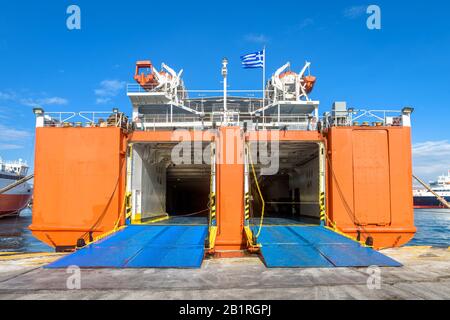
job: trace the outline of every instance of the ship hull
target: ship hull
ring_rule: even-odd
[[[10,190],[3,194],[0,194],[0,218],[19,214],[22,210],[26,208],[30,202],[32,195],[32,190],[30,186],[26,182]],[[14,183],[15,179],[0,179],[0,188],[6,187],[10,184]]]
[[[16,215],[22,210],[27,207],[29,202],[31,198],[31,194],[23,194],[19,195],[13,194],[7,194],[5,195],[0,195],[0,218],[5,216]]]
[[[443,208],[442,204],[436,197],[432,196],[422,196],[420,197],[414,197],[414,208],[417,209],[438,208]],[[448,197],[442,197],[448,202],[450,202],[450,196],[446,196]]]

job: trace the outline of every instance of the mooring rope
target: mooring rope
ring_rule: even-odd
[[[418,177],[417,176],[413,174],[413,178],[415,179],[422,185],[431,193],[434,195],[441,204],[449,209],[450,209],[450,204],[442,197],[437,194],[431,187]]]

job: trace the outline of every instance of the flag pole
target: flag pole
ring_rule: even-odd
[[[262,78],[263,84],[262,82],[263,97],[263,101],[262,105],[263,109],[263,126],[265,130],[265,77],[266,59],[266,48],[264,45],[263,52],[263,74]]]

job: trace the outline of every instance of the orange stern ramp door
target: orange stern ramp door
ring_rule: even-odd
[[[151,141],[129,143],[127,162],[126,185],[126,200],[123,212],[126,219],[126,226],[107,236],[49,265],[48,268],[59,268],[75,265],[82,267],[110,267],[133,268],[155,267],[164,268],[200,268],[205,254],[214,248],[217,229],[215,206],[215,145],[209,141],[201,141],[195,146],[184,148],[177,143],[170,141]],[[205,159],[196,158],[200,153]]]
[[[322,142],[301,141],[282,142],[271,151],[279,155],[278,170],[268,170],[254,160],[258,156],[256,143],[247,144],[246,178],[249,191],[249,206],[251,213],[245,215],[249,220],[246,224],[250,225],[254,245],[260,246],[260,251],[264,262],[268,268],[317,267],[331,268],[336,267],[361,267],[374,265],[381,266],[402,266],[398,262],[372,249],[329,228],[326,213],[326,199],[325,148]]]

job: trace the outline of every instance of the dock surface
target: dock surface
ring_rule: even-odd
[[[305,269],[292,268],[282,269],[267,269],[257,256],[237,259],[205,259],[201,269],[80,269],[80,289],[68,289],[67,283],[74,274],[65,269],[44,269],[43,266],[61,257],[61,254],[48,254],[0,253],[0,299],[200,299],[204,300],[233,299],[251,300],[256,299],[336,299],[450,299],[450,250],[442,248],[420,247],[404,247],[404,248],[384,250],[383,253],[405,265],[399,268],[380,268],[380,286],[374,285],[367,268]]]

